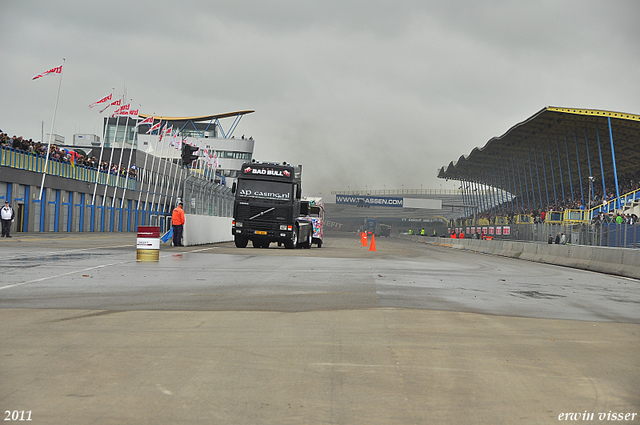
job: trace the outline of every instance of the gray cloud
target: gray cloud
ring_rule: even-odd
[[[115,88],[117,96],[124,92],[147,113],[182,116],[255,109],[256,113],[243,118],[236,132],[256,138],[256,158],[304,164],[305,189],[310,193],[350,189],[415,188],[453,188],[453,183],[436,180],[436,169],[503,132],[547,105],[592,108],[638,113],[640,93],[635,79],[640,63],[638,18],[640,7],[636,1],[441,2],[335,1],[315,2],[281,1],[81,2],[77,1],[35,2],[4,2],[0,7],[0,35],[2,42],[0,129],[39,140],[42,126],[49,132],[57,84],[54,77],[31,82],[30,78],[67,58],[55,131],[70,140],[75,132],[101,133],[100,117],[86,106]]]

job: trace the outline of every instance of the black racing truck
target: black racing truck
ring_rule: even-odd
[[[250,239],[254,247],[268,248],[271,242],[276,242],[288,249],[299,248],[310,248],[313,236],[313,223],[304,217],[308,214],[306,203],[301,203],[301,166],[295,167],[286,163],[279,164],[275,163],[247,162],[243,164],[232,190],[235,196],[233,214],[232,231],[236,247],[245,249]]]

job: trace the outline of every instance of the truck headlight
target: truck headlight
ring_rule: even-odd
[[[243,227],[243,223],[241,222],[236,222],[235,225],[237,227]]]
[[[280,225],[280,230],[285,231],[290,231],[292,230],[292,226],[290,225]]]

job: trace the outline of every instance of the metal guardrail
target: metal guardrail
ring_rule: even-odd
[[[229,188],[219,185],[211,180],[205,179],[200,176],[192,174],[185,179],[183,187],[183,207],[186,214],[227,217],[232,216],[233,202],[234,197]]]
[[[90,183],[95,183],[98,177],[98,184],[123,188],[130,190],[136,190],[137,184],[137,179],[135,178],[113,174],[85,166],[51,160],[47,162],[47,175],[60,177],[83,181]],[[5,166],[38,173],[43,173],[45,168],[46,157],[44,157],[7,147],[0,147],[0,166]]]

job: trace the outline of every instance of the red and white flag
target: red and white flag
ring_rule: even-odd
[[[219,166],[217,154],[214,151],[214,167],[216,170]]]
[[[159,130],[162,124],[162,123],[160,120],[158,123],[149,128],[149,129],[146,134],[151,133],[156,130]]]
[[[139,113],[139,109],[130,109],[128,112],[128,116],[131,118],[138,120]]]
[[[62,66],[64,65],[59,65],[61,66],[55,67],[53,68],[40,74],[36,75],[31,79],[34,80],[35,80],[40,78],[46,75],[53,74],[61,74],[62,72]]]
[[[113,102],[112,102],[100,111],[100,113],[104,112],[106,109],[112,106],[121,106],[123,100],[119,99]]]
[[[121,107],[117,109],[113,112],[112,117],[123,116],[128,116],[129,114],[130,104],[125,104],[127,105],[122,105]]]
[[[144,124],[153,124],[154,120],[154,116],[149,116],[151,117],[148,117],[136,124],[136,126],[138,126]]]
[[[172,136],[169,146],[173,146],[177,148],[177,150],[181,150],[182,142],[182,137],[181,139],[177,133]]]
[[[162,140],[167,131],[167,127],[168,123],[165,122],[163,129],[161,130],[159,134],[160,134],[158,143],[160,143]]]
[[[90,105],[89,104],[89,108],[93,108],[93,107],[107,102],[111,100],[113,95],[114,94],[108,94],[110,95],[106,96],[95,102]]]

